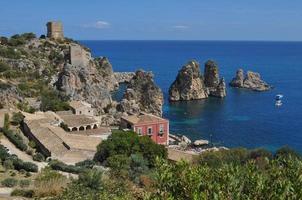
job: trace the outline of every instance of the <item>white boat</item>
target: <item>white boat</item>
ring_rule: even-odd
[[[283,95],[282,94],[278,94],[277,96],[276,94],[275,101],[276,99],[275,105],[278,106],[282,106],[282,101]]]

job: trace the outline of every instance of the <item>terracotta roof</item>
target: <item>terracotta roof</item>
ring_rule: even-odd
[[[138,115],[132,115],[125,117],[123,117],[121,118],[127,121],[132,124],[137,124],[154,123],[167,122],[167,120],[163,118],[150,114],[144,113],[142,113]]]

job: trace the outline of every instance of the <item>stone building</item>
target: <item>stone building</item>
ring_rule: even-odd
[[[52,21],[54,22],[49,22],[46,24],[47,28],[47,37],[50,38],[59,39],[63,39],[64,37],[63,30],[63,26],[61,22],[56,22]]]
[[[70,47],[70,64],[77,67],[82,66],[87,66],[89,63],[91,59],[91,53],[79,45],[75,44],[71,44]]]
[[[88,102],[78,101],[72,101],[69,103],[71,108],[73,112],[73,114],[77,115],[81,115],[94,116],[95,114],[95,112],[91,105],[92,104],[86,103]]]

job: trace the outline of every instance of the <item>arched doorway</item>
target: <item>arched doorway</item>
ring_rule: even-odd
[[[81,131],[84,131],[85,130],[84,126],[82,126],[78,129]]]
[[[87,125],[86,130],[90,130],[92,128],[91,125]]]
[[[77,127],[73,127],[72,130],[73,131],[78,131]]]
[[[93,129],[97,129],[98,127],[96,123],[93,127]]]

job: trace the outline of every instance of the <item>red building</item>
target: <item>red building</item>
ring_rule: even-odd
[[[164,145],[168,145],[169,133],[169,121],[165,119],[161,118],[157,116],[145,113],[142,113],[138,115],[131,115],[126,117],[122,117],[121,120],[121,128],[124,129],[129,129],[137,133],[142,136],[145,135],[149,136],[155,143]]]

